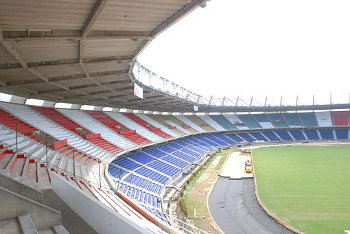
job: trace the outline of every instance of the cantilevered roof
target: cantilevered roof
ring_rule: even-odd
[[[2,0],[0,6],[0,92],[31,98],[41,99],[56,102],[62,102],[144,110],[181,111],[193,109],[193,104],[167,95],[146,90],[143,101],[133,95],[133,83],[129,73],[136,57],[151,40],[186,14],[200,5],[205,4],[205,0],[58,0]]]

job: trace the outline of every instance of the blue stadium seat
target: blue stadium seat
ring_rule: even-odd
[[[119,157],[115,160],[112,163],[119,166],[124,168],[128,170],[133,170],[141,166],[140,164],[136,163],[124,156],[123,157]]]
[[[234,141],[233,141],[229,138],[224,135],[225,134],[219,133],[215,133],[217,134],[213,134],[214,136],[218,138],[224,142],[228,145],[233,145],[235,144]]]
[[[251,135],[255,138],[260,141],[269,141],[269,139],[268,139],[261,134],[261,132],[250,132],[250,136]]]
[[[263,134],[271,141],[282,141],[275,135],[276,134],[272,131],[266,130],[268,131],[262,131]]]
[[[134,171],[140,175],[147,177],[153,180],[162,184],[165,184],[169,179],[169,178],[158,173],[144,166]]]
[[[309,140],[320,140],[320,139],[315,129],[305,129],[304,132],[306,136],[307,136]]]
[[[306,139],[303,134],[301,130],[291,129],[289,130],[288,130],[291,135],[297,140],[306,140]]]
[[[334,140],[333,131],[332,129],[319,129],[319,132],[323,140]]]
[[[142,164],[145,164],[150,162],[154,160],[155,160],[155,159],[143,152],[141,152],[135,151],[137,152],[132,152],[127,156],[130,158]]]
[[[231,133],[232,134],[227,134],[227,136],[228,136],[236,142],[239,143],[244,141],[245,140],[239,137],[235,134]]]
[[[237,133],[237,135],[249,142],[251,142],[255,141],[255,139],[247,133]]]
[[[168,163],[176,166],[180,168],[184,168],[188,166],[189,164],[189,163],[185,161],[180,159],[177,157],[171,155],[167,155],[163,157],[162,160],[168,162]]]
[[[110,164],[108,168],[109,173],[114,177],[119,179],[126,175],[127,173],[128,172],[120,168],[113,166],[113,164]]]
[[[180,171],[179,169],[164,162],[160,161],[156,160],[158,161],[154,161],[146,165],[156,171],[157,171],[170,176],[174,176],[176,174]]]
[[[282,140],[287,141],[291,141],[293,140],[289,134],[288,134],[287,130],[275,130],[275,132]]]
[[[345,128],[346,129],[335,129],[336,136],[338,140],[348,140],[349,138],[349,129]]]

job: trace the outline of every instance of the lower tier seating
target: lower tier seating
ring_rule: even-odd
[[[228,137],[221,133],[214,133],[216,134],[196,135],[168,142],[158,145],[144,148],[144,149],[128,153],[114,160],[110,165],[108,169],[109,174],[116,182],[119,191],[129,198],[133,200],[146,209],[153,213],[161,220],[167,223],[167,220],[164,215],[161,206],[161,195],[166,185],[182,171],[190,166],[211,150],[217,147],[221,147],[234,145],[234,142]]]

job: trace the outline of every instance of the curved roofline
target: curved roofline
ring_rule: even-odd
[[[296,96],[296,105],[283,105],[281,96],[280,105],[271,105],[267,103],[267,96],[264,105],[258,105],[257,106],[253,96],[248,103],[239,97],[234,99],[225,97],[222,98],[212,97],[208,99],[199,94],[197,94],[157,74],[136,61],[129,76],[133,81],[144,89],[153,92],[157,92],[191,104],[199,107],[211,109],[212,111],[223,112],[270,112],[293,111],[317,110],[346,109],[350,108],[350,99],[348,103],[340,103],[320,104],[300,105],[298,102],[298,96]],[[145,73],[144,77],[140,76],[141,71]]]

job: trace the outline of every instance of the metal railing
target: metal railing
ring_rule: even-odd
[[[249,98],[243,98],[239,96],[232,98],[224,96],[225,97],[204,96],[193,92],[161,76],[142,65],[139,61],[135,61],[134,65],[132,69],[131,78],[139,85],[144,88],[170,95],[176,98],[182,99],[187,102],[198,106],[219,107],[263,107],[273,109],[276,107],[297,107],[306,106],[312,110],[314,107],[321,106],[325,106],[326,109],[334,109],[337,107],[342,108],[349,108],[350,102],[350,93],[345,95],[349,95],[347,102],[335,104],[331,93],[328,101],[319,105],[314,94],[308,102],[302,102],[299,96],[295,94],[295,99],[286,98],[290,101],[286,104],[285,97],[282,96],[272,102],[272,98],[267,97],[259,98],[253,96]],[[334,106],[335,108],[328,108]]]
[[[74,148],[73,151],[72,161],[73,165],[73,173],[65,169],[50,163],[48,159],[48,147],[49,146],[45,145],[45,159],[35,156],[29,153],[18,148],[18,135],[22,136],[26,138],[28,137],[16,132],[16,136],[15,139],[12,138],[16,142],[13,144],[9,144],[0,140],[0,144],[4,146],[4,148],[11,150],[15,153],[20,154],[28,157],[31,159],[35,159],[37,162],[45,164],[49,169],[53,169],[58,172],[62,172],[66,175],[75,179],[83,182],[87,184],[91,184],[97,187],[107,189],[105,190],[110,190],[111,188],[106,187],[102,185],[101,180],[101,173],[99,173],[99,183],[97,183],[91,180],[82,177],[76,174],[76,161],[74,158]],[[101,167],[100,163],[103,161],[98,161],[99,167],[100,168]],[[101,171],[99,168],[99,172],[102,172]],[[63,154],[60,155],[64,156]]]

